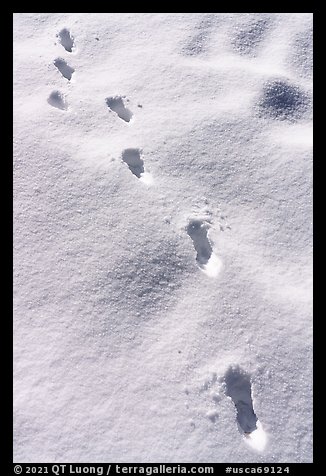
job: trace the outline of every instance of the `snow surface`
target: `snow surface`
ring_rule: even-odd
[[[14,461],[19,462],[312,462],[312,13],[157,14],[18,13],[14,15]]]

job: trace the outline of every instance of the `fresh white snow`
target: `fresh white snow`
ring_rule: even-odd
[[[306,13],[100,13],[15,13],[14,19],[14,462],[22,462],[308,462],[312,462],[312,14]]]

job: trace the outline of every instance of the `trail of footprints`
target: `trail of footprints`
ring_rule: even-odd
[[[64,110],[68,110],[68,103],[65,94],[58,90],[54,90],[50,95],[47,100],[50,105],[58,109]],[[63,28],[57,35],[58,40],[66,52],[72,53],[75,47],[74,37],[72,36],[70,32],[67,28]],[[57,57],[53,62],[54,65],[58,70],[62,76],[70,82],[75,69],[69,65],[65,59],[61,57]]]
[[[237,366],[228,369],[223,378],[225,393],[232,401],[236,410],[236,419],[239,431],[255,449],[261,450],[265,446],[266,436],[254,410],[251,387],[251,376]],[[295,86],[282,79],[272,79],[263,86],[259,107],[260,114],[280,120],[298,118],[306,109],[309,99]],[[215,277],[219,274],[222,264],[220,260],[214,251],[214,246],[209,235],[210,229],[213,225],[210,216],[194,216],[189,219],[184,229],[193,243],[198,268],[210,277]],[[235,36],[232,44],[235,50],[241,55],[256,54],[259,45],[266,35],[270,25],[261,19],[241,29]],[[145,169],[142,151],[137,148],[126,148],[121,155],[121,160],[135,177],[142,180],[147,176],[147,184],[150,174]],[[186,55],[196,55],[201,54],[207,42],[211,26],[211,19],[208,15],[199,26],[199,30],[184,51]],[[109,96],[104,100],[109,110],[124,122],[129,123],[133,117],[132,111],[127,107],[128,99],[124,96]],[[67,53],[72,54],[75,49],[75,41],[69,29],[63,28],[57,35],[59,43]],[[59,56],[52,62],[63,77],[70,83],[75,70],[63,57]],[[48,103],[55,108],[66,111],[68,107],[66,96],[58,90],[53,90],[48,99]],[[207,413],[207,417],[214,423],[218,420],[218,414],[216,410],[212,410]],[[216,405],[221,398],[218,394],[213,392],[212,398]],[[218,222],[221,231],[230,227],[225,223]],[[216,375],[213,380],[205,385],[206,389],[216,382]],[[222,215],[221,220],[225,219]]]
[[[266,435],[255,412],[252,396],[251,376],[238,366],[229,368],[222,379],[226,396],[230,398],[236,410],[236,420],[240,434],[244,437],[246,442],[257,450],[262,450],[266,443]],[[272,77],[262,85],[261,93],[257,103],[256,112],[259,116],[292,122],[300,119],[309,107],[311,100],[297,85],[291,83],[287,78]],[[199,269],[210,277],[215,277],[219,274],[222,264],[215,252],[210,236],[210,230],[213,224],[209,216],[194,216],[189,218],[184,230],[192,241],[196,256],[195,260]],[[235,27],[233,38],[229,44],[235,53],[248,58],[257,56],[272,26],[270,19],[263,17],[255,17],[246,23]],[[212,33],[213,23],[213,17],[208,13],[198,25],[195,34],[183,48],[183,54],[187,56],[198,56],[204,54],[209,47],[209,40]],[[150,174],[146,172],[141,150],[137,148],[126,148],[121,155],[121,162],[125,164],[134,176],[144,182],[150,183]],[[105,102],[109,112],[114,114],[120,120],[126,123],[131,123],[134,114],[128,107],[128,99],[124,96],[116,95],[106,97]],[[68,55],[72,54],[75,49],[75,40],[69,29],[63,28],[57,35],[59,43]],[[75,70],[61,55],[52,62],[59,72],[69,83],[72,79]],[[48,98],[48,103],[52,106],[65,112],[68,108],[68,103],[64,94],[58,90],[53,90]],[[303,74],[310,76],[311,70],[311,64],[305,55],[297,56],[295,60],[297,68],[301,68]],[[216,409],[212,409],[205,414],[212,423],[218,422],[218,413]],[[222,398],[214,391],[212,396],[215,406]],[[211,382],[205,384],[205,390],[217,382],[216,375]],[[219,223],[221,232],[230,227],[224,223]],[[307,40],[309,45],[309,30],[304,38],[300,38],[301,43]],[[190,423],[195,429],[195,422]],[[94,38],[99,41],[98,37]]]
[[[193,217],[189,219],[188,223],[185,230],[191,239],[196,253],[196,263],[200,270],[210,277],[217,276],[221,268],[221,262],[213,250],[213,245],[208,235],[209,230],[212,225],[211,220]],[[121,155],[121,162],[125,164],[133,175],[144,183],[151,184],[152,180],[151,174],[145,170],[144,160],[141,156],[143,152],[137,148],[126,148]],[[106,97],[105,102],[110,112],[116,115],[122,122],[130,123],[133,117],[133,112],[127,107],[128,99],[124,96],[115,95]],[[75,39],[69,29],[63,27],[57,35],[58,42],[69,55],[76,50]],[[59,56],[52,62],[63,77],[70,83],[75,70],[64,57]],[[65,94],[58,90],[52,91],[47,100],[51,106],[64,111],[68,111],[68,102]],[[205,26],[209,27],[209,22],[205,22]],[[99,42],[99,37],[95,39]],[[143,107],[139,103],[138,107]]]

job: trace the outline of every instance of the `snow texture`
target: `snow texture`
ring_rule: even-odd
[[[14,462],[22,462],[267,462],[312,462],[312,14],[308,13],[86,13],[15,13],[14,18]]]

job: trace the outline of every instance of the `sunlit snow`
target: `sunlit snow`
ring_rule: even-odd
[[[154,463],[283,463],[312,462],[312,13],[17,13],[13,14],[14,131],[14,462],[94,462]]]

